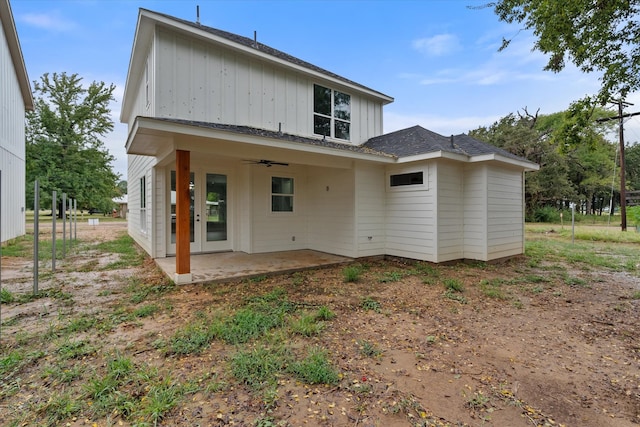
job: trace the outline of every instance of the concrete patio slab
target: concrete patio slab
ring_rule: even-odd
[[[227,252],[191,255],[191,283],[219,282],[235,280],[267,274],[283,273],[330,265],[345,264],[353,261],[352,258],[344,257],[311,250],[296,250],[279,252],[252,254],[241,252]],[[176,266],[176,257],[168,257],[155,259],[158,266],[171,278],[175,278]]]

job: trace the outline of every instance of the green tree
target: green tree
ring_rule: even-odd
[[[545,70],[560,72],[569,61],[586,73],[595,72],[600,73],[601,88],[597,99],[602,103],[607,102],[613,97],[620,97],[624,99],[627,94],[640,88],[640,0],[502,0],[487,4],[493,8],[499,19],[505,22],[522,24],[524,29],[531,30],[537,38],[534,48],[550,56]],[[502,49],[506,48],[511,40],[503,40]]]
[[[522,113],[510,114],[488,127],[483,127],[470,131],[470,135],[539,164],[541,169],[527,174],[525,197],[528,218],[533,218],[536,210],[545,206],[565,207],[569,201],[580,202],[590,212],[595,212],[595,208],[602,208],[605,197],[607,201],[610,190],[615,152],[615,146],[605,139],[606,128],[596,122],[587,120],[583,109],[579,105],[577,114],[571,107],[566,111],[547,115],[530,114],[525,107]],[[608,113],[600,108],[589,112],[589,116],[600,116]]]
[[[627,146],[625,149],[625,158],[627,178],[627,185],[629,189],[634,190],[640,190],[640,143],[636,143],[633,145]]]
[[[51,203],[51,192],[55,190],[77,200],[79,208],[97,208],[104,211],[110,211],[112,207],[112,200],[118,193],[116,184],[118,177],[112,170],[111,163],[114,158],[105,148],[101,139],[113,130],[114,124],[110,116],[109,102],[113,100],[114,85],[93,82],[87,87],[82,86],[82,79],[76,74],[69,75],[65,73],[50,75],[46,72],[39,81],[34,82],[35,109],[27,113],[26,146],[27,206],[33,206],[34,181],[38,179],[41,190],[41,206]]]

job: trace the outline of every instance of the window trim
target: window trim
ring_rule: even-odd
[[[148,230],[147,223],[147,218],[146,213],[147,215],[146,200],[146,175],[139,178],[140,190],[140,229],[143,234],[146,234]]]
[[[282,174],[278,175],[272,174],[274,175],[269,175],[270,177],[268,181],[269,188],[268,189],[268,214],[278,216],[285,215],[291,215],[295,214],[296,210],[295,196],[296,192],[296,181],[294,176],[286,175]],[[273,193],[272,188],[272,184],[273,178],[283,178],[291,180],[293,189],[292,193]],[[290,197],[291,199],[292,211],[273,211],[273,196],[281,196]]]
[[[387,191],[395,192],[410,191],[423,191],[429,189],[428,174],[428,167],[425,166],[424,168],[410,169],[394,171],[388,171],[386,174],[386,184],[385,184]],[[391,184],[391,180],[393,176],[398,176],[415,174],[421,172],[423,180],[422,184],[404,184],[392,186]]]
[[[313,83],[311,90],[312,94],[312,109],[311,122],[312,134],[316,136],[320,136],[339,141],[348,142],[352,142],[352,133],[351,131],[353,122],[352,119],[352,100],[353,96],[349,93],[339,90],[317,83]],[[315,87],[317,86],[329,90],[331,95],[330,106],[331,110],[329,116],[315,111]],[[335,107],[335,96],[336,92],[349,96],[349,120],[337,117]],[[316,116],[331,120],[330,121],[330,134],[328,135],[319,134],[315,133],[315,118]],[[346,123],[349,128],[349,138],[340,138],[335,136],[335,132],[336,122]]]

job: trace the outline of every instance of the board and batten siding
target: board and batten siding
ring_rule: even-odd
[[[492,167],[487,170],[487,202],[488,212],[487,233],[488,239],[487,244],[489,260],[512,256],[523,253],[524,232],[523,179],[523,171]]]
[[[389,167],[387,171],[385,186],[386,190],[386,221],[385,234],[387,255],[403,257],[434,262],[436,261],[437,240],[436,225],[436,192],[433,186],[438,184],[434,173],[436,169],[432,162],[427,165],[422,165],[418,167],[425,172],[426,187],[412,191],[407,189],[390,189],[388,174],[396,174],[416,171],[418,168]]]
[[[464,192],[463,196],[464,200],[464,253],[463,257],[467,259],[471,259],[487,261],[487,203],[486,198],[487,190],[486,165],[466,165],[464,169]]]
[[[345,169],[314,167],[309,167],[308,171],[306,199],[308,203],[308,227],[307,240],[309,249],[351,257],[355,257],[355,213],[354,171],[350,169]]]
[[[127,220],[128,222],[128,232],[131,237],[152,256],[156,257],[152,250],[153,232],[152,225],[152,217],[154,210],[152,203],[153,199],[152,189],[155,189],[153,184],[152,167],[156,159],[146,156],[128,155],[128,205],[129,211]],[[146,200],[146,212],[144,213],[146,221],[146,226],[143,230],[143,225],[141,206],[141,196],[140,179],[145,176]]]
[[[221,45],[216,45],[184,36],[166,29],[158,29],[155,52],[154,81],[155,105],[154,114],[159,117],[174,118],[246,126],[305,136],[313,137],[313,84],[318,83],[351,94],[351,142],[358,144],[382,133],[382,104],[346,89],[313,79],[303,73],[232,50]]]
[[[4,31],[0,27],[0,124],[0,169],[2,173],[1,202],[2,209],[1,238],[3,242],[25,234],[25,102],[22,95]]]
[[[463,194],[463,168],[461,164],[450,162],[441,161],[436,163],[437,169],[437,262],[442,262],[459,259],[463,258],[464,235],[463,230],[464,205]]]
[[[384,167],[367,163],[357,163],[355,169],[355,186],[356,208],[355,214],[357,247],[355,257],[365,257],[383,255],[385,251],[385,220],[386,216],[385,209],[385,174]]]

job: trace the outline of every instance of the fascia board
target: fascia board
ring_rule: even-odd
[[[137,87],[130,86],[138,83],[139,79],[132,79],[132,77],[141,75],[146,57],[145,54],[150,46],[154,31],[154,27],[150,19],[146,17],[144,11],[140,11],[137,22],[129,64],[123,97],[123,104],[120,116],[120,122],[124,123],[129,116],[133,100],[129,100],[128,93],[136,93]]]
[[[9,51],[13,64],[23,100],[24,106],[26,110],[34,111],[34,101],[24,59],[20,45],[14,18],[8,0],[0,0],[0,19],[8,45]]]

